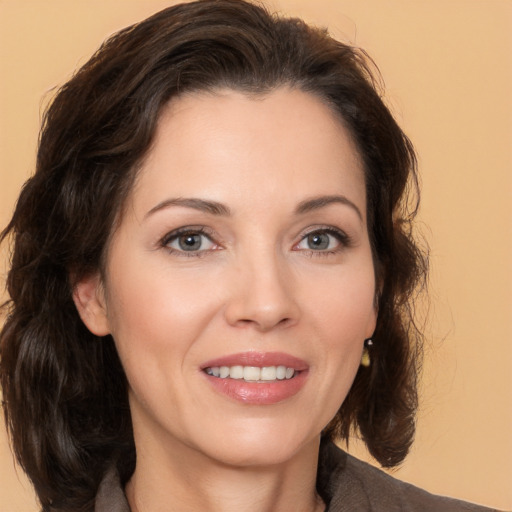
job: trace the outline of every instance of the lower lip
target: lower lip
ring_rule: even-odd
[[[300,391],[306,382],[308,371],[301,371],[291,379],[286,379],[269,382],[248,382],[242,379],[220,378],[204,374],[208,381],[214,388],[218,392],[232,399],[246,404],[259,405],[269,405],[279,403],[292,397]]]

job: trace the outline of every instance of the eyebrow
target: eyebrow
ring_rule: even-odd
[[[326,207],[326,206],[337,203],[348,206],[356,212],[361,221],[364,219],[359,208],[348,198],[342,195],[326,195],[324,196],[320,196],[309,199],[303,201],[297,206],[296,211],[297,214],[303,214]]]
[[[190,208],[213,215],[224,216],[231,216],[231,211],[227,206],[221,203],[197,198],[170,198],[159,203],[148,211],[143,218],[145,219],[156,212],[174,206],[180,206]],[[298,214],[305,214],[325,207],[336,203],[348,206],[355,211],[360,219],[363,220],[362,214],[359,208],[353,202],[343,195],[326,195],[312,198],[300,202],[295,211]]]
[[[203,212],[214,215],[225,216],[231,215],[230,209],[226,205],[213,201],[205,200],[197,198],[170,198],[159,203],[148,211],[143,218],[145,219],[156,212],[173,206],[179,206],[191,208]]]

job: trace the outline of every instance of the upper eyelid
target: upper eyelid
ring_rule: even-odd
[[[314,226],[310,226],[300,231],[296,238],[299,242],[300,241],[307,236],[313,233],[318,232],[326,232],[332,234],[337,234],[346,239],[351,239],[351,236],[344,230],[335,226],[329,225],[316,225]]]
[[[163,244],[168,244],[172,240],[180,236],[190,233],[194,233],[203,235],[207,237],[212,241],[216,241],[215,238],[214,232],[208,228],[204,226],[185,226],[172,230],[166,233],[159,241]]]

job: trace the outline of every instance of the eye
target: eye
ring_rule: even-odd
[[[189,253],[200,253],[216,249],[219,246],[201,229],[186,229],[176,231],[169,234],[162,240],[162,245],[172,251],[170,252]]]
[[[307,233],[296,246],[296,249],[301,250],[320,252],[335,252],[343,246],[348,244],[348,237],[342,232],[332,228],[323,228],[325,229],[320,229]]]

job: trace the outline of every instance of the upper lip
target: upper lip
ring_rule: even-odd
[[[276,366],[285,366],[293,369],[297,371],[302,371],[308,369],[309,365],[303,360],[292,355],[280,352],[269,352],[247,351],[223,356],[208,361],[200,366],[202,370],[207,368],[225,366],[231,367],[236,365],[261,367]]]

